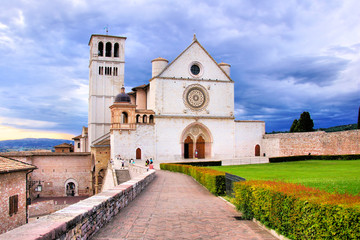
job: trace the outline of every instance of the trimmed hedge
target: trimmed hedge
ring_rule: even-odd
[[[256,181],[248,181],[234,184],[235,192],[235,204],[238,210],[242,211],[244,219],[250,219],[255,218],[267,226],[292,239],[360,239],[360,196],[356,196],[344,194],[332,194],[315,188],[311,188],[296,184],[290,183],[258,180]]]
[[[269,162],[271,163],[286,162],[296,161],[313,160],[356,160],[360,159],[360,154],[353,154],[349,155],[307,155],[293,156],[281,157],[277,157],[269,158]]]
[[[225,185],[225,172],[215,170],[208,168],[192,166],[188,165],[178,164],[164,163],[160,163],[160,169],[164,170],[168,170],[174,172],[178,172],[186,174],[193,177],[197,181],[208,189],[212,193],[216,195],[225,195],[226,186]]]
[[[183,165],[200,166],[204,166],[202,167],[209,166],[220,166],[222,165],[222,161],[208,161],[204,162],[181,162],[176,164],[180,164]]]

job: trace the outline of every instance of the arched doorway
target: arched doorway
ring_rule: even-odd
[[[212,145],[213,139],[211,134],[208,128],[203,124],[199,122],[194,122],[186,127],[183,131],[180,139],[181,143],[182,156],[185,158],[195,158],[195,150],[197,150],[197,158],[212,158]]]
[[[73,182],[69,182],[66,186],[66,196],[75,196],[75,184]]]
[[[255,156],[260,156],[260,145],[256,145],[255,148]]]
[[[98,178],[98,189],[97,193],[100,193],[102,188],[103,180],[105,175],[105,171],[106,170],[102,169],[98,172],[97,180]]]
[[[193,158],[193,141],[189,135],[185,140],[184,143],[184,158]]]
[[[196,141],[196,149],[198,153],[197,159],[198,158],[205,158],[205,141],[203,137],[201,136],[199,136]]]
[[[141,150],[142,149],[138,148],[136,150],[136,159],[141,159]]]
[[[65,190],[65,196],[78,196],[78,183],[75,179],[71,178],[69,179],[67,179],[64,184]]]

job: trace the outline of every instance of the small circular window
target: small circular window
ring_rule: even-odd
[[[198,75],[200,72],[200,67],[197,65],[195,64],[191,66],[191,73],[194,75]]]

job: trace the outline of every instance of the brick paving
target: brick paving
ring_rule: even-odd
[[[190,177],[183,174],[164,171],[157,171],[155,180],[132,202],[125,208],[109,223],[96,234],[92,239],[104,240],[127,239],[239,239],[253,240],[258,239],[277,239],[254,222],[245,220],[237,220],[234,218],[240,215],[233,207],[221,199],[211,194],[202,186]]]

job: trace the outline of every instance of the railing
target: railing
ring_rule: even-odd
[[[246,179],[232,174],[226,173],[225,174],[226,191],[226,192],[228,196],[233,196],[234,191],[233,188],[233,183],[235,182],[246,181]]]
[[[148,167],[141,166],[133,164],[129,164],[129,170],[131,177],[132,178],[141,174],[143,174],[147,172],[149,170]]]
[[[111,128],[114,129],[118,129],[131,130],[135,130],[136,128],[136,123],[112,123]]]

